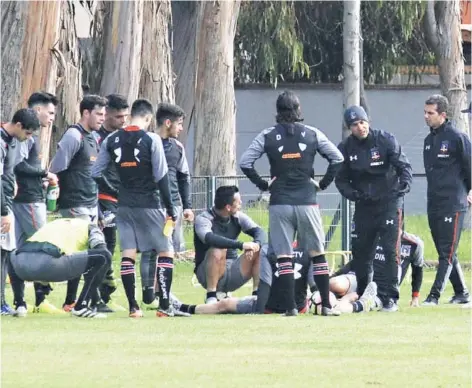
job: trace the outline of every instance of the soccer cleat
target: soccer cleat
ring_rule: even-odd
[[[369,312],[375,304],[375,299],[377,295],[377,286],[375,282],[370,282],[365,289],[364,293],[362,295],[359,299],[359,301],[363,306],[363,312]]]
[[[114,310],[109,307],[108,305],[103,302],[99,302],[95,307],[98,313],[114,313]]]
[[[82,308],[84,309],[76,310],[75,307],[71,310],[71,315],[75,317],[82,318],[104,318],[108,317],[105,314],[97,312],[97,311],[94,307],[94,309],[87,307]]]
[[[217,297],[216,297],[218,301],[228,298],[231,298],[232,296],[233,295],[229,292],[224,292],[218,291],[217,293]]]
[[[159,309],[159,304],[157,299],[155,299],[150,303],[149,304],[142,302],[141,304],[141,308],[146,311],[155,311]]]
[[[54,314],[64,314],[65,310],[66,309],[63,310],[59,309],[53,305],[46,299],[45,299],[41,302],[39,306],[35,306],[33,309],[33,313]]]
[[[383,308],[383,304],[381,300],[377,295],[374,299],[374,303],[371,307],[371,311],[378,311],[382,309]]]
[[[393,300],[389,300],[387,304],[388,305],[384,305],[381,311],[384,312],[397,312],[398,310],[398,306]]]
[[[470,302],[470,296],[467,294],[457,294],[453,296],[449,301],[450,304],[465,304]]]
[[[158,317],[175,317],[174,310],[170,305],[169,308],[165,310],[160,308],[160,309],[157,310],[156,315]]]
[[[205,304],[214,304],[218,303],[218,299],[214,297],[209,297],[211,298],[207,298],[205,301]]]
[[[298,310],[294,308],[295,309],[288,310],[283,314],[281,315],[285,317],[298,316]]]
[[[429,295],[422,304],[424,306],[437,306],[439,304],[438,299],[439,298],[434,297]]]
[[[68,304],[64,303],[62,307],[64,312],[71,312],[74,307],[75,307],[76,303],[76,302],[71,303],[73,304]]]
[[[27,307],[24,305],[20,305],[22,306],[17,307],[15,312],[14,315],[16,317],[26,317],[27,313]]]
[[[321,315],[324,316],[340,316],[341,314],[341,312],[333,308],[323,307],[322,308]]]
[[[10,315],[14,316],[15,314],[15,310],[11,308],[8,304],[6,304],[6,303],[2,305],[0,309],[0,315]]]
[[[182,304],[182,302],[172,293],[169,294],[169,299],[170,303],[174,309],[175,310],[180,311]]]
[[[129,313],[129,317],[132,318],[141,318],[143,317],[143,313],[141,309],[137,308],[132,308]]]

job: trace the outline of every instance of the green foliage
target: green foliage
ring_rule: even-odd
[[[235,43],[235,80],[240,83],[267,82],[276,85],[277,81],[327,83],[339,82],[343,64],[343,1],[293,2],[262,1],[264,2],[243,2],[241,9]],[[363,1],[361,7],[362,29],[364,60],[364,76],[367,83],[385,83],[389,81],[399,65],[428,65],[434,63],[434,56],[425,43],[421,24],[427,3],[420,1],[379,1],[375,2]]]

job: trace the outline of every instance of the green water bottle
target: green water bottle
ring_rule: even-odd
[[[59,194],[59,187],[56,183],[56,185],[52,185],[50,184],[47,189],[46,198],[47,210],[50,211],[54,212],[56,209],[57,205],[57,201]]]

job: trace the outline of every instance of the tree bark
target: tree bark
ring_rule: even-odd
[[[172,27],[173,43],[173,67],[176,75],[175,86],[176,103],[183,108],[187,116],[184,122],[184,129],[178,139],[185,144],[189,135],[189,128],[193,117],[195,102],[195,41],[197,22],[197,7],[198,3],[193,1],[171,1],[173,25]]]
[[[469,132],[468,116],[460,111],[468,106],[466,86],[465,82],[464,63],[462,40],[460,25],[461,21],[459,0],[451,0],[449,1],[428,2],[428,5],[425,17],[425,29],[427,38],[436,55],[442,94],[448,98],[449,102],[449,107],[448,116],[455,124],[458,129],[465,132]]]
[[[173,79],[171,49],[169,38],[169,25],[171,22],[171,8],[169,0],[152,0],[144,2],[144,10],[143,29],[142,36],[143,42],[141,54],[141,74],[139,88],[139,97],[149,99],[154,105],[163,102],[175,103],[175,97]]]
[[[104,33],[105,37],[103,76],[101,81],[100,94],[105,95],[113,93],[118,93],[124,95],[131,102],[135,100],[138,96],[140,78],[141,74],[141,58],[143,27],[143,12],[144,4],[143,0],[135,1],[109,1],[105,2],[105,6],[106,10],[104,23],[105,29]]]
[[[50,155],[53,156],[56,150],[58,142],[68,126],[77,122],[80,118],[78,107],[83,95],[82,90],[82,60],[75,25],[75,7],[79,5],[73,1],[61,1],[60,20],[60,31],[59,40],[52,50],[58,62],[56,92],[59,102],[50,147]]]
[[[343,104],[344,108],[354,105],[360,105],[360,16],[360,0],[344,1],[343,28],[343,55],[344,59],[343,74],[343,83],[344,87]],[[342,139],[346,138],[350,133],[349,129],[343,124],[343,128]]]
[[[195,130],[194,171],[195,175],[235,175],[236,171],[235,122],[235,106],[233,58],[233,49],[236,26],[240,5],[240,0],[224,1],[202,2],[198,4],[198,17],[196,41],[196,78],[195,101],[195,117],[194,124]]]

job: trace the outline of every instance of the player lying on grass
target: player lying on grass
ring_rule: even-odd
[[[399,283],[402,284],[410,264],[412,269],[412,298],[410,305],[414,307],[419,307],[419,295],[422,283],[423,275],[424,255],[423,257],[424,248],[424,244],[421,238],[403,231],[401,242],[401,262],[399,268]],[[333,274],[330,280],[330,291],[334,293],[338,298],[357,291],[357,282],[353,267],[355,264],[354,260],[350,262]],[[373,266],[373,281],[377,284],[382,284],[385,280],[385,261],[382,246],[377,245]]]
[[[13,290],[17,316],[26,316],[27,308],[24,298],[24,281],[59,282],[76,278],[84,274],[84,285],[81,293],[75,305],[71,311],[72,316],[84,318],[102,318],[107,316],[97,312],[95,308],[90,307],[91,298],[98,292],[98,287],[101,283],[111,263],[111,255],[106,248],[104,237],[99,227],[83,219],[69,219],[61,218],[45,224],[12,255],[10,265],[10,277]]]
[[[260,262],[260,282],[257,296],[251,296],[240,298],[231,297],[220,301],[214,304],[189,305],[183,304],[173,296],[173,304],[174,308],[187,313],[194,314],[220,314],[224,313],[241,314],[285,313],[283,294],[281,296],[281,290],[278,286],[279,281],[280,271],[277,266],[275,258],[267,254],[267,244],[261,249]],[[299,314],[308,312],[309,303],[307,292],[308,286],[313,292],[316,288],[313,278],[313,266],[309,256],[298,249],[294,249],[294,259],[293,274],[295,281],[295,303]],[[376,295],[376,287],[373,282],[366,290],[366,298],[361,298],[359,302],[355,302],[351,294],[352,304],[357,303],[356,307],[352,306],[351,309],[346,305],[348,302],[342,304],[344,311],[349,312],[354,312],[369,311]],[[324,308],[320,306],[317,312],[321,315],[325,315]],[[340,315],[339,310],[333,309],[335,315]],[[333,296],[333,302],[337,299]]]

